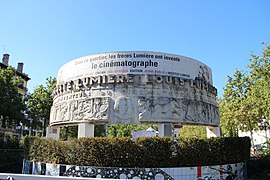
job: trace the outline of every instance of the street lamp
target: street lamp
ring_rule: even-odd
[[[270,122],[267,120],[266,116],[261,117],[263,118],[258,122],[258,127],[261,129],[265,131],[265,136],[267,142],[268,137],[267,136],[267,130],[270,126]]]
[[[20,127],[20,139],[22,137],[23,133],[23,123],[21,122],[19,123]]]

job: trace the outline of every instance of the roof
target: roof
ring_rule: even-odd
[[[32,78],[29,78],[27,74],[18,72],[15,68],[10,66],[13,70],[15,70],[16,75],[20,76],[22,78],[27,81],[31,79]],[[0,67],[3,69],[7,69],[8,66],[0,62]]]

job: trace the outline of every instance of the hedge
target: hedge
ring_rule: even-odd
[[[34,161],[41,162],[60,163],[64,163],[65,161],[65,155],[67,151],[68,147],[66,143],[62,141],[49,139],[31,136],[28,137],[28,136],[23,139],[24,153],[25,159],[30,159]]]
[[[250,139],[247,137],[233,137],[227,138],[223,137],[206,139],[179,139],[177,144],[172,138],[150,137],[139,138],[134,142],[129,138],[82,138],[67,142],[57,140],[34,137],[26,137],[24,142],[25,152],[25,158],[29,160],[49,163],[66,164],[85,166],[114,167],[178,167],[191,166],[214,165],[240,162],[244,162],[248,160],[250,156]]]
[[[24,156],[23,149],[0,149],[0,173],[20,173],[22,172],[23,160]]]
[[[2,138],[0,138],[0,149],[16,149],[20,148],[19,141],[19,139],[13,137],[9,137],[5,140]]]
[[[21,173],[22,169],[24,154],[24,152],[22,148],[20,148],[19,141],[18,139],[11,136],[8,136],[7,139],[0,138],[0,173]]]
[[[270,175],[270,154],[261,156],[258,157],[254,157],[250,159],[247,163],[247,168],[248,178],[253,179],[269,179]]]

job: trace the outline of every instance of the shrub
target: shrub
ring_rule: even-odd
[[[226,138],[194,139],[179,139],[178,143],[174,142],[171,138],[151,137],[138,138],[135,142],[128,138],[83,138],[67,142],[63,142],[56,140],[33,137],[30,137],[25,139],[25,157],[30,160],[44,162],[70,164],[82,166],[118,167],[170,167],[214,165],[240,162],[244,162],[248,160],[250,156],[250,139],[247,137],[239,138],[235,137],[231,138]]]
[[[24,154],[22,147],[20,150],[19,142],[20,141],[16,138],[10,135],[4,140],[5,139],[0,139],[0,173],[21,173],[22,169],[22,166]]]
[[[30,136],[24,138],[25,159],[30,159],[34,161],[52,163],[66,163],[65,160],[65,156],[67,148],[67,143],[64,142],[59,140],[49,139],[37,137],[30,137]]]
[[[5,141],[3,138],[0,138],[0,149],[15,149],[19,148],[19,139],[10,135],[8,136],[7,137]]]
[[[136,163],[137,157],[140,156],[140,153],[136,153],[136,145],[128,138],[82,138],[80,139],[69,142],[69,146],[66,160],[69,164],[83,165],[96,166],[101,166],[105,167],[108,166],[112,166],[133,167]]]
[[[0,173],[20,173],[22,172],[23,156],[23,150],[21,149],[0,149]]]
[[[254,158],[250,159],[247,163],[247,166],[248,178],[253,179],[269,179],[270,173],[270,154],[266,155],[264,155]]]
[[[140,166],[143,167],[156,167],[154,166],[163,167],[167,167],[172,166],[172,153],[171,149],[173,144],[173,140],[171,138],[151,137],[145,137],[137,139],[136,144],[140,150],[140,153],[144,154],[140,161]]]

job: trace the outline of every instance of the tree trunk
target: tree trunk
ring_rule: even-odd
[[[252,128],[250,119],[248,120],[249,124],[249,127],[251,139],[251,146],[253,150],[255,146],[254,147],[253,133],[253,128]]]

